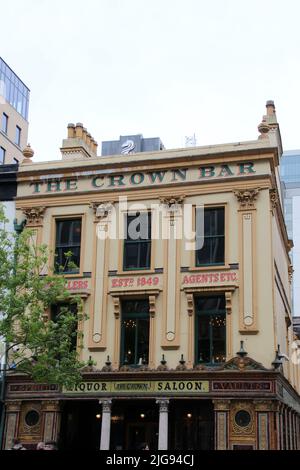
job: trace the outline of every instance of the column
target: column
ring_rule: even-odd
[[[100,400],[99,403],[102,404],[102,420],[101,431],[100,450],[109,450],[110,446],[110,439],[111,417],[111,406],[112,402],[111,398],[106,400]]]
[[[169,400],[165,399],[160,399],[156,400],[156,402],[159,406],[159,431],[158,446],[158,450],[167,450],[168,448],[168,410]]]
[[[6,402],[6,409],[5,426],[3,442],[3,449],[7,450],[11,448],[12,446],[13,439],[17,437],[17,432],[18,428],[20,411],[21,407],[21,401],[15,401],[11,402]]]
[[[60,420],[61,416],[60,409],[60,402],[55,400],[50,400],[42,402],[42,409],[44,417],[44,421],[43,442],[52,441],[58,442],[58,436],[60,428]]]

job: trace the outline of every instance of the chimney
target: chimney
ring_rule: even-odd
[[[263,116],[262,121],[259,125],[258,129],[260,133],[259,139],[269,139],[270,143],[273,143],[278,149],[278,154],[280,158],[282,154],[282,144],[280,130],[277,120],[274,102],[273,100],[268,100],[266,103],[266,115]]]
[[[69,123],[67,127],[67,138],[63,140],[61,149],[62,159],[65,160],[83,160],[97,157],[97,144],[91,135],[83,125],[82,123],[75,123],[77,124]]]

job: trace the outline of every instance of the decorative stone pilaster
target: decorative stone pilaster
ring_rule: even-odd
[[[113,369],[118,369],[119,365],[120,357],[120,352],[121,330],[121,321],[120,317],[121,313],[121,306],[120,297],[118,296],[114,296],[113,298],[112,296],[113,305],[113,309],[115,321],[114,322],[114,339],[113,360]]]
[[[94,213],[94,233],[93,250],[94,256],[92,274],[93,272],[92,283],[92,296],[91,303],[92,307],[90,312],[89,349],[94,350],[105,350],[107,346],[107,302],[108,278],[107,274],[108,270],[108,261],[110,238],[111,218],[114,207],[111,201],[103,203],[97,202],[91,202],[90,205]]]
[[[234,192],[239,204],[239,245],[239,255],[240,271],[242,274],[240,281],[240,306],[239,325],[240,333],[245,334],[250,333],[254,334],[258,332],[257,321],[256,290],[257,290],[256,281],[257,278],[256,273],[257,269],[256,254],[256,203],[259,193],[259,188],[245,189],[235,190]]]
[[[156,404],[160,405],[159,406],[159,427],[158,446],[158,450],[167,450],[168,448],[168,411],[169,401],[170,400],[162,398],[164,399],[160,399],[156,400]]]
[[[5,423],[4,438],[3,449],[9,449],[12,447],[13,439],[17,437],[18,433],[19,419],[21,406],[22,402],[20,401],[12,401],[6,402],[5,409]]]
[[[43,440],[44,442],[49,441],[53,441],[57,442],[58,440],[60,427],[61,417],[60,402],[57,400],[47,400],[42,403],[42,410],[44,417],[44,425]]]
[[[106,399],[104,400],[100,400],[99,402],[102,406],[102,418],[101,433],[100,450],[109,450],[110,446],[110,440],[111,418],[111,408],[112,400],[110,399]]]
[[[254,402],[255,406],[255,409],[257,417],[257,427],[258,431],[257,436],[257,450],[269,450],[270,446],[270,437],[269,433],[270,425],[269,421],[270,419],[270,410],[272,410],[272,402],[264,401],[258,401],[258,400]]]
[[[179,348],[180,322],[180,283],[181,241],[183,229],[183,207],[184,195],[179,196],[173,196],[161,197],[160,201],[163,213],[163,218],[164,260],[164,265],[167,269],[164,269],[164,289],[162,327],[162,341],[161,346],[165,349],[174,349]]]
[[[191,293],[186,293],[187,306],[188,322],[188,341],[187,362],[187,367],[192,369],[193,365],[194,345],[194,295]]]
[[[228,421],[230,406],[230,400],[213,400],[214,407],[215,425],[215,450],[226,450],[229,448],[228,441],[229,438],[228,433]]]

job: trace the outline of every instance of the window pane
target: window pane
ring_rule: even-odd
[[[209,237],[204,239],[204,245],[200,250],[196,250],[196,264],[197,266],[213,264],[223,264],[224,260],[225,242],[224,237]]]
[[[139,364],[144,360],[148,363],[149,340],[149,318],[144,318],[146,319],[139,319],[138,322],[138,327],[137,348],[137,363]]]
[[[124,319],[122,323],[122,329],[124,337],[124,345],[123,358],[122,362],[124,363],[125,360],[127,360],[129,364],[135,364],[136,361],[135,356],[135,343],[136,329],[137,325],[135,320],[133,319]]]
[[[140,243],[140,251],[139,268],[150,268],[150,251],[151,247],[150,243],[146,242],[142,243]]]
[[[224,207],[219,208],[210,208],[204,209],[204,237],[203,246],[200,250],[196,250],[196,266],[212,264],[224,264],[224,254],[225,244],[224,235],[225,231],[224,220]],[[196,223],[197,232],[200,228]],[[196,216],[200,217],[197,209]],[[200,232],[198,236],[200,239]]]
[[[201,317],[201,319],[199,319],[198,328],[198,357],[196,358],[197,362],[204,362],[209,363],[210,361],[210,337],[209,320],[209,316],[205,317]]]
[[[226,362],[226,322],[225,297],[223,294],[218,296],[207,296],[195,297],[196,323],[195,347],[196,361],[208,363],[212,364]]]
[[[134,315],[138,313],[141,314],[148,314],[149,312],[149,304],[148,300],[145,299],[141,300],[131,299],[133,300],[127,300],[122,302],[122,314],[126,316],[130,315]]]
[[[57,271],[62,269],[64,273],[65,272],[70,272],[74,273],[79,272],[80,260],[81,227],[81,219],[74,219],[72,220],[61,220],[56,222],[56,260],[55,262]],[[72,253],[71,257],[66,256],[67,251]],[[74,263],[76,267],[71,265]]]
[[[126,243],[125,241],[124,252],[124,269],[130,269],[137,268],[138,266],[138,248],[139,244],[137,242],[135,243]]]
[[[149,304],[148,299],[131,299],[122,302],[121,345],[121,363],[124,363],[125,359],[132,365],[141,365],[143,360],[148,361],[149,349]]]
[[[151,255],[151,214],[146,212],[135,215],[126,215],[126,238],[124,241],[124,253],[123,268],[124,270],[135,269],[147,269],[150,267]]]
[[[225,362],[226,358],[226,352],[225,348],[226,340],[225,342],[226,334],[226,325],[225,314],[220,315],[214,315],[210,317],[212,332],[212,358],[211,362],[216,363]]]
[[[195,302],[196,310],[200,312],[214,312],[214,313],[219,310],[225,310],[225,299],[224,295],[220,295],[222,296],[209,296],[197,297],[195,298]]]

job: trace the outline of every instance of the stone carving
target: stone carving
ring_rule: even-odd
[[[185,197],[185,195],[180,195],[182,196],[168,196],[160,197],[160,202],[163,206],[169,213],[174,214],[180,209]]]
[[[221,368],[221,370],[241,370],[239,371],[248,370],[263,370],[265,371],[269,369],[267,369],[260,363],[249,357],[234,357],[224,364]]]
[[[279,197],[278,192],[276,188],[273,188],[269,190],[270,200],[272,207],[272,209],[276,209],[277,206],[279,202]]]
[[[235,190],[233,191],[238,200],[238,201],[240,205],[240,209],[246,210],[254,208],[257,197],[258,197],[260,188],[256,188],[254,189],[247,189]]]
[[[21,209],[25,216],[27,221],[26,225],[29,226],[41,225],[43,223],[43,219],[46,208],[47,207],[32,207],[28,208],[21,208]]]
[[[91,201],[90,206],[93,210],[95,215],[95,221],[98,221],[106,218],[109,216],[113,209],[113,202],[110,201],[102,203],[100,202],[92,202]]]
[[[186,295],[187,299],[187,312],[189,317],[193,316],[194,312],[194,301],[193,294],[189,293]]]
[[[99,403],[100,404],[102,405],[102,412],[105,413],[111,413],[111,409],[112,401],[111,399],[107,399],[105,400],[100,400]]]
[[[155,403],[159,405],[159,410],[160,414],[162,412],[168,412],[169,402],[169,400],[165,399],[157,399]]]
[[[294,269],[292,265],[291,264],[288,268],[288,276],[290,284],[292,282]]]

